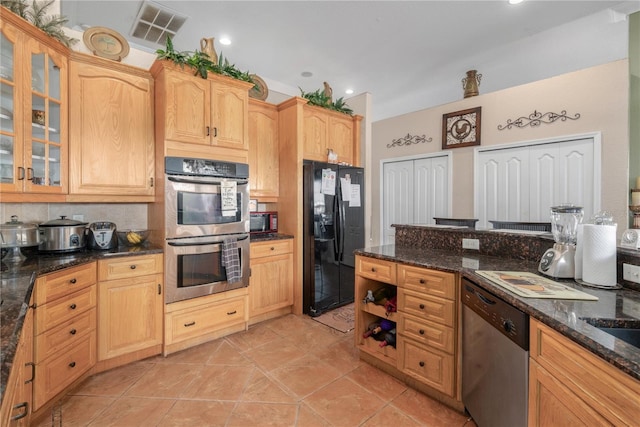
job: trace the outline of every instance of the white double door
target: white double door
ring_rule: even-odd
[[[478,219],[477,228],[491,228],[490,220],[522,222],[550,222],[550,207],[565,203],[570,203],[583,207],[585,220],[590,218],[599,206],[600,167],[599,144],[595,144],[594,138],[580,138],[569,140],[501,149],[486,149],[476,151],[475,174],[475,214]]]
[[[382,208],[383,244],[392,244],[395,240],[395,229],[390,226],[394,224],[435,224],[434,217],[448,217],[450,209],[450,155],[408,160],[392,161],[383,162],[383,179]]]

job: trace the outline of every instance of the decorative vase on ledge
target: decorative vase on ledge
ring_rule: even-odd
[[[466,77],[462,79],[462,83],[464,91],[464,98],[476,96],[480,93],[478,87],[482,78],[482,74],[478,74],[476,70],[470,70],[466,72]]]
[[[218,56],[215,50],[214,43],[214,38],[212,37],[210,38],[202,38],[200,42],[201,51],[207,55],[212,63],[218,64]]]

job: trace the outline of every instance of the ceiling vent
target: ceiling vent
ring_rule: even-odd
[[[168,35],[172,39],[188,18],[172,10],[149,1],[144,1],[137,16],[130,34],[131,36],[164,46]]]

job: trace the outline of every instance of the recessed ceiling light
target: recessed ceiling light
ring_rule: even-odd
[[[525,0],[508,0],[509,4],[516,5],[514,4],[518,4],[524,1]]]
[[[226,37],[221,37],[219,41],[221,45],[230,45],[231,43],[231,42],[230,38]]]
[[[349,95],[354,93],[354,90],[352,89],[348,89],[344,92]]]
[[[313,76],[313,73],[309,71],[305,71],[301,73],[301,76],[304,77],[309,77]]]

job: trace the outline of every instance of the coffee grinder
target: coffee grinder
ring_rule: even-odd
[[[574,278],[575,274],[575,257],[578,225],[580,224],[583,218],[583,208],[575,206],[571,204],[565,204],[554,207],[551,207],[551,226],[554,239],[556,243],[542,255],[539,265],[539,272],[555,278]]]

